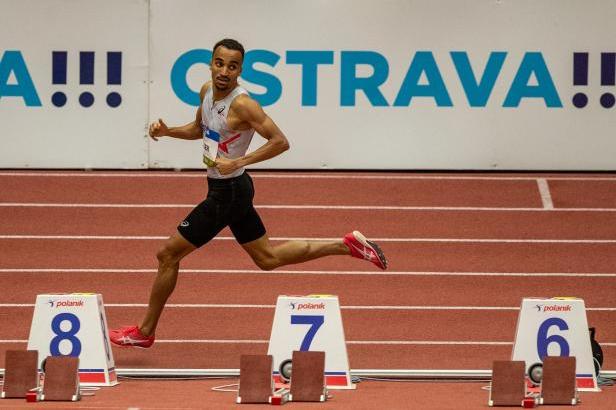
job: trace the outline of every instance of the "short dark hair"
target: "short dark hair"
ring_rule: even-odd
[[[245,54],[244,48],[241,43],[233,39],[226,38],[217,42],[214,46],[212,50],[213,54],[217,48],[221,46],[231,50],[235,50],[240,52],[242,56],[242,60],[244,57],[244,52]]]

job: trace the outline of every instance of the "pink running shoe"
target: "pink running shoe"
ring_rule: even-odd
[[[384,271],[387,267],[387,261],[381,249],[376,243],[369,241],[358,231],[354,231],[345,235],[343,241],[351,251],[351,256],[362,259],[368,260]]]
[[[141,333],[138,326],[129,326],[127,327],[123,327],[117,330],[110,330],[109,334],[111,342],[117,345],[125,347],[132,347],[147,348],[151,347],[155,340],[154,335],[150,336],[146,336]]]

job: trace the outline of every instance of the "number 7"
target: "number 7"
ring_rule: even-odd
[[[318,330],[324,322],[324,315],[291,315],[291,324],[307,324],[311,325],[303,340],[301,344],[300,351],[308,351],[313,340]]]

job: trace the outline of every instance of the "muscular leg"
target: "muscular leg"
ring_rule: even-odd
[[[157,258],[159,262],[158,273],[151,291],[147,313],[140,327],[140,332],[147,336],[153,335],[165,304],[168,298],[174,290],[177,280],[180,260],[197,248],[180,235],[176,233],[165,242],[163,247],[157,254]]]
[[[295,241],[289,241],[277,246],[272,246],[266,234],[260,238],[242,245],[242,246],[260,268],[264,270],[271,270],[286,265],[299,263],[319,258],[330,255],[350,255],[349,248],[341,241],[305,241],[301,240]]]

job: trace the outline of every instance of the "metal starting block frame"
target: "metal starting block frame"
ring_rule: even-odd
[[[38,357],[38,351],[34,350],[7,350],[5,358],[5,366],[4,383],[1,398],[25,398],[30,390],[39,388]]]
[[[544,358],[543,363],[543,373],[541,383],[541,395],[539,399],[539,404],[554,405],[575,405],[579,402],[578,391],[576,385],[576,360],[575,356],[564,357],[554,356],[549,356]]]

